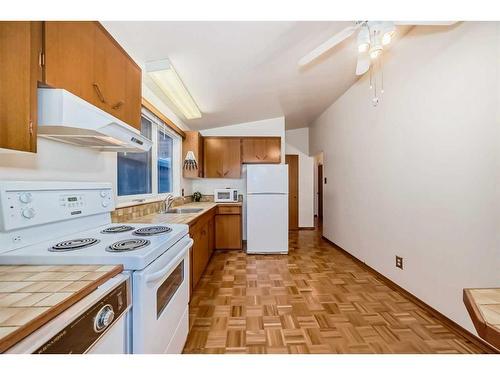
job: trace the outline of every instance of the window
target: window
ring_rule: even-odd
[[[118,153],[118,195],[120,196],[146,194],[152,194],[152,166],[152,153],[150,149],[148,152],[140,153]],[[152,122],[142,117],[141,120],[141,134],[150,139],[152,135]]]
[[[153,141],[153,145],[148,152],[140,153],[118,153],[117,160],[117,190],[120,202],[135,199],[153,198],[159,194],[170,193],[179,194],[181,169],[180,161],[181,153],[181,138],[164,125],[162,121],[145,109],[141,121],[141,133]]]
[[[158,140],[157,144],[158,150],[158,156],[157,160],[158,168],[158,192],[161,193],[172,192],[173,190],[172,186],[173,174],[172,166],[173,144],[173,139],[166,134],[164,130],[158,130]]]

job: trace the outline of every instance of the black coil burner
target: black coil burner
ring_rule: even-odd
[[[116,242],[106,248],[106,251],[111,252],[124,252],[137,250],[145,247],[149,245],[150,241],[149,240],[139,239],[126,239],[128,240],[124,240]]]
[[[117,226],[109,227],[101,231],[101,233],[106,234],[120,233],[130,231],[134,229],[134,227],[127,225],[121,225]]]
[[[78,239],[63,241],[58,243],[49,248],[49,251],[54,252],[62,252],[78,250],[84,248],[97,244],[100,240],[93,238],[82,238]]]
[[[149,227],[140,228],[134,231],[133,234],[139,236],[150,236],[171,232],[172,228],[165,226],[151,226]]]

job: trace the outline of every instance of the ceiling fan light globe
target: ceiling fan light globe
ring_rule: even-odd
[[[368,51],[370,47],[369,43],[363,43],[358,45],[358,51],[359,53],[363,53]]]
[[[391,43],[394,33],[394,31],[390,31],[392,32],[387,32],[383,34],[382,39],[382,45],[387,45]]]

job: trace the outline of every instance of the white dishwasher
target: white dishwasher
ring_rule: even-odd
[[[131,348],[129,328],[130,322],[129,312],[131,305],[130,275],[122,273],[105,282],[94,291],[6,351],[9,354],[81,354],[85,353],[106,354],[125,354],[130,353]]]

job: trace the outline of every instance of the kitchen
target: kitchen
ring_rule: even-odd
[[[439,61],[461,61],[452,73],[466,81],[471,92],[495,92],[495,81],[485,77],[497,73],[491,58],[497,51],[471,42],[484,37],[491,46],[499,41],[498,23],[464,22],[320,21],[310,22],[275,21],[261,22],[5,20],[0,22],[0,340],[0,353],[205,354],[498,353],[498,253],[490,226],[496,194],[491,188],[495,132],[491,122],[495,98],[475,105],[476,115],[485,119],[481,132],[460,124],[486,150],[483,159],[463,156],[438,136],[448,132],[460,146],[465,137],[448,123],[450,111],[436,108],[458,99],[452,77]],[[425,150],[424,132],[409,137],[392,131],[394,124],[406,122],[417,117],[428,131],[436,132],[432,149]],[[402,66],[415,71],[421,85],[414,89],[417,97],[430,88],[432,100],[415,99],[414,109]],[[474,62],[463,57],[466,40],[471,51],[484,58],[484,74],[474,78]],[[482,194],[476,194],[454,159],[477,177]],[[364,50],[364,31],[377,30],[380,45],[368,36],[370,50]],[[459,243],[451,228],[476,228]],[[440,51],[442,59],[431,60],[427,71],[418,70],[419,63]],[[442,218],[430,226],[423,218],[432,212]],[[479,237],[483,249],[480,258],[472,255]],[[424,113],[440,118],[443,129],[437,127]],[[470,206],[460,207],[459,194],[469,197]],[[437,268],[450,257],[454,259],[442,274]],[[447,92],[448,97],[433,97],[436,87]],[[412,50],[420,51],[422,61],[412,62]],[[412,225],[423,234],[414,239]],[[327,48],[332,36],[341,40]],[[450,155],[445,161],[437,149]],[[453,202],[445,194],[458,194]],[[404,160],[415,174],[406,171]]]

